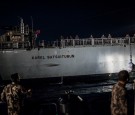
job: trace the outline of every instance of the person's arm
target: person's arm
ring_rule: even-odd
[[[5,86],[1,94],[1,101],[4,101],[2,102],[6,101],[6,92],[5,94],[6,90],[6,86]]]
[[[31,97],[32,93],[31,89],[28,90],[24,89],[21,85],[21,92],[23,96],[27,98],[30,97]]]

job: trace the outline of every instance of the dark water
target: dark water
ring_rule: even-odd
[[[115,81],[111,80],[109,80],[104,82],[90,83],[84,83],[64,84],[54,84],[46,85],[38,83],[33,86],[28,85],[26,86],[27,88],[31,87],[33,95],[32,98],[25,101],[25,107],[24,109],[25,115],[110,115],[110,107],[111,93],[111,89]],[[130,83],[127,85],[128,93],[128,105],[129,114],[132,115],[133,115],[134,111],[134,92],[132,88],[132,83]],[[1,105],[0,103],[0,115],[6,115],[6,105],[2,103]],[[65,94],[65,91],[71,91],[71,93],[67,94]],[[82,98],[81,99],[79,98],[78,97],[78,96]]]

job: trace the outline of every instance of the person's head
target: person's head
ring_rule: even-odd
[[[16,83],[20,81],[19,74],[17,73],[15,73],[11,75],[11,81]]]
[[[121,70],[118,74],[118,80],[123,82],[126,83],[129,79],[129,72],[126,70]]]

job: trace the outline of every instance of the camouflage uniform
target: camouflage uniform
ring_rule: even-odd
[[[14,83],[10,84],[4,87],[4,88],[1,94],[1,99],[2,101],[6,101],[8,110],[8,115],[21,115],[21,111],[23,104],[23,100],[22,102],[23,98],[23,94],[24,96],[23,90],[21,86],[22,85],[16,84],[12,84]]]
[[[111,104],[111,115],[127,115],[127,105],[126,92],[126,88],[121,86],[119,83],[119,82],[115,84],[112,89],[112,93]]]

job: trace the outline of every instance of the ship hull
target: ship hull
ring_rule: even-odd
[[[26,50],[21,50],[17,49],[11,50],[6,50],[0,51],[0,73],[2,77],[3,80],[9,80],[11,74],[17,72],[21,75],[21,79],[28,79],[45,78],[49,78],[64,77],[62,78],[77,76],[101,75],[106,74],[116,73],[123,69],[129,70],[130,54],[130,46],[128,45],[106,46],[108,45],[104,46],[100,45],[102,46],[85,46],[87,47],[82,46],[76,47],[56,48],[42,48],[38,50],[37,48],[28,51]],[[132,47],[132,58],[133,64],[135,61],[135,47],[133,44]]]

